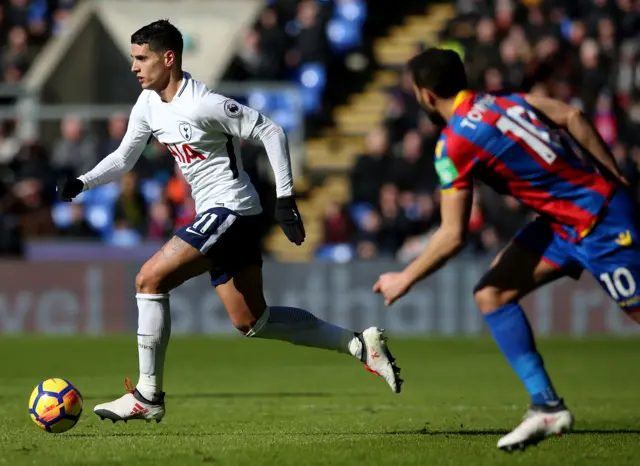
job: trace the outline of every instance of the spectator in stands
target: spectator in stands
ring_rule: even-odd
[[[47,205],[51,205],[53,201],[53,192],[55,184],[55,178],[50,165],[49,160],[48,153],[42,145],[36,142],[28,142],[23,144],[15,158],[11,161],[10,165],[15,181],[33,180],[37,181],[42,187]]]
[[[382,187],[380,194],[379,207],[380,226],[375,237],[375,243],[380,254],[389,257],[393,257],[409,235],[411,226],[410,222],[400,205],[399,189],[394,184],[388,183]]]
[[[147,204],[140,188],[138,176],[135,171],[130,171],[121,178],[120,185],[121,192],[114,205],[114,225],[117,230],[134,230],[144,236],[147,232],[148,214]]]
[[[29,0],[9,0],[6,12],[7,23],[12,26],[25,27],[27,26],[29,13]]]
[[[329,245],[346,244],[351,243],[353,239],[353,234],[355,229],[352,220],[348,214],[345,206],[332,199],[325,207],[323,222],[323,244]]]
[[[292,68],[296,68],[301,65],[307,63],[325,63],[327,57],[328,49],[324,26],[319,15],[319,8],[318,3],[313,0],[302,0],[298,6],[296,18],[293,28],[292,34],[293,38],[293,47],[287,54],[286,59],[287,65]]]
[[[91,170],[97,164],[97,151],[96,144],[93,137],[88,133],[82,120],[74,116],[66,116],[61,123],[61,129],[62,139],[58,140],[54,145],[52,160],[53,167],[58,174],[69,173],[74,176],[78,176]]]
[[[270,64],[262,50],[261,37],[259,32],[254,29],[251,29],[245,32],[241,47],[238,53],[239,60],[241,69],[246,75],[245,79],[251,79],[255,80],[260,79],[263,73]]]
[[[283,29],[280,27],[278,15],[275,9],[268,8],[261,13],[258,28],[260,39],[261,56],[265,63],[263,67],[261,78],[266,80],[282,78],[282,71],[284,63],[284,58],[287,47],[287,36]]]
[[[579,85],[580,91],[580,95],[584,108],[588,115],[592,115],[595,107],[596,99],[599,93],[599,90],[607,84],[609,71],[601,59],[598,43],[592,39],[587,39],[582,44],[580,48],[580,54],[581,68],[580,73],[581,81]]]
[[[373,206],[377,204],[381,187],[388,176],[389,154],[389,142],[388,133],[384,127],[376,127],[367,134],[366,141],[366,148],[367,152],[357,157],[356,161],[351,173],[351,200],[355,203],[367,203]]]
[[[476,41],[467,55],[469,66],[469,79],[470,83],[474,83],[477,87],[481,87],[482,74],[486,69],[496,67],[500,65],[499,51],[496,42],[496,29],[494,20],[490,17],[484,17],[478,21],[476,32]]]
[[[98,239],[100,236],[99,232],[94,229],[85,218],[85,210],[83,205],[79,203],[71,203],[71,219],[69,225],[59,230],[59,235],[66,238],[89,239]]]
[[[427,159],[423,151],[423,143],[421,135],[418,131],[413,130],[406,133],[401,143],[397,149],[397,156],[392,159],[389,171],[389,179],[402,191],[420,192],[434,189],[433,180],[429,176],[432,171],[430,168],[431,161]]]
[[[29,11],[27,18],[27,27],[30,38],[30,43],[38,49],[42,48],[48,39],[48,23],[49,5],[47,0],[31,0]]]
[[[17,82],[21,80],[35,56],[36,51],[29,45],[29,39],[27,31],[23,26],[13,26],[8,33],[8,42],[3,51],[2,62],[5,81],[12,82]]]
[[[422,112],[413,92],[411,74],[406,70],[402,75],[400,84],[390,91],[391,95],[385,117],[385,125],[389,128],[390,134],[390,140],[394,142],[400,141],[406,132],[416,128],[419,117]]]
[[[51,237],[57,232],[51,214],[50,205],[47,199],[44,183],[40,180],[35,178],[27,178],[16,183],[13,187],[13,192],[18,202],[17,210],[19,214],[20,225],[22,237],[26,239],[41,237]]]
[[[147,234],[148,239],[158,241],[162,241],[170,239],[174,231],[174,215],[171,203],[168,200],[164,195],[163,197],[152,204],[149,213],[149,228]]]
[[[117,149],[125,135],[127,129],[128,119],[128,115],[121,113],[117,113],[109,117],[107,129],[107,137],[100,142],[98,155],[100,160],[101,159],[113,152]]]

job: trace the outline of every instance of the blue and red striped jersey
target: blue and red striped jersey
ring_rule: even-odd
[[[454,115],[442,132],[435,151],[435,165],[443,190],[470,188],[474,178],[482,181],[503,194],[510,194],[539,214],[548,217],[559,234],[568,240],[577,241],[586,235],[597,220],[600,213],[613,193],[614,185],[582,160],[563,136],[538,118],[533,108],[526,101],[523,94],[498,95],[463,91],[455,98]]]

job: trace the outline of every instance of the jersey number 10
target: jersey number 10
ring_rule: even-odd
[[[548,132],[536,126],[531,122],[536,121],[535,114],[521,106],[513,106],[506,110],[507,116],[501,116],[495,124],[504,135],[511,134],[521,141],[520,142],[527,146],[548,164],[552,164],[557,157],[556,153],[549,145],[551,142],[551,138]]]

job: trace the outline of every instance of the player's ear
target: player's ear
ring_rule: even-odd
[[[433,92],[428,89],[423,89],[423,97],[424,101],[428,103],[431,107],[436,107],[437,96]]]
[[[175,64],[175,54],[172,50],[168,50],[164,52],[164,60],[165,64],[167,67],[171,66]]]

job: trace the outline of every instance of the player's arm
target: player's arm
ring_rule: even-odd
[[[435,167],[442,186],[441,197],[441,224],[429,241],[424,251],[401,272],[383,274],[373,287],[373,291],[383,294],[386,305],[390,305],[404,294],[416,283],[434,273],[463,249],[466,242],[473,195],[473,183],[472,172],[476,159],[468,142],[457,135],[448,140],[441,139],[436,146],[436,154]]]
[[[206,96],[202,102],[202,117],[206,120],[205,124],[213,129],[245,139],[259,141],[264,145],[269,161],[274,173],[277,197],[275,217],[280,224],[285,234],[290,241],[298,245],[302,244],[306,235],[302,221],[294,198],[293,181],[288,141],[285,131],[264,115],[249,107],[244,106],[230,99],[225,100],[213,93]]]
[[[540,113],[556,125],[567,130],[574,139],[585,151],[589,155],[595,159],[599,166],[605,170],[624,185],[629,184],[621,173],[613,155],[597,130],[581,110],[566,104],[558,100],[550,98],[527,94],[524,99]]]
[[[401,272],[382,275],[372,290],[383,294],[386,305],[390,305],[404,294],[416,283],[426,278],[438,270],[465,247],[472,202],[472,189],[467,189],[446,191],[442,193],[441,206],[441,225],[432,236],[423,252]]]
[[[142,153],[151,136],[151,131],[146,120],[146,109],[142,95],[132,109],[126,133],[118,148],[97,164],[92,170],[78,178],[68,178],[59,182],[58,187],[58,194],[63,201],[70,201],[83,191],[107,184],[118,179],[125,173],[132,169]]]
[[[459,253],[466,243],[473,195],[471,188],[456,190],[446,190],[441,193],[441,224],[428,243],[425,249],[420,256],[407,266],[403,273],[411,285],[427,277],[435,272],[449,260]]]

